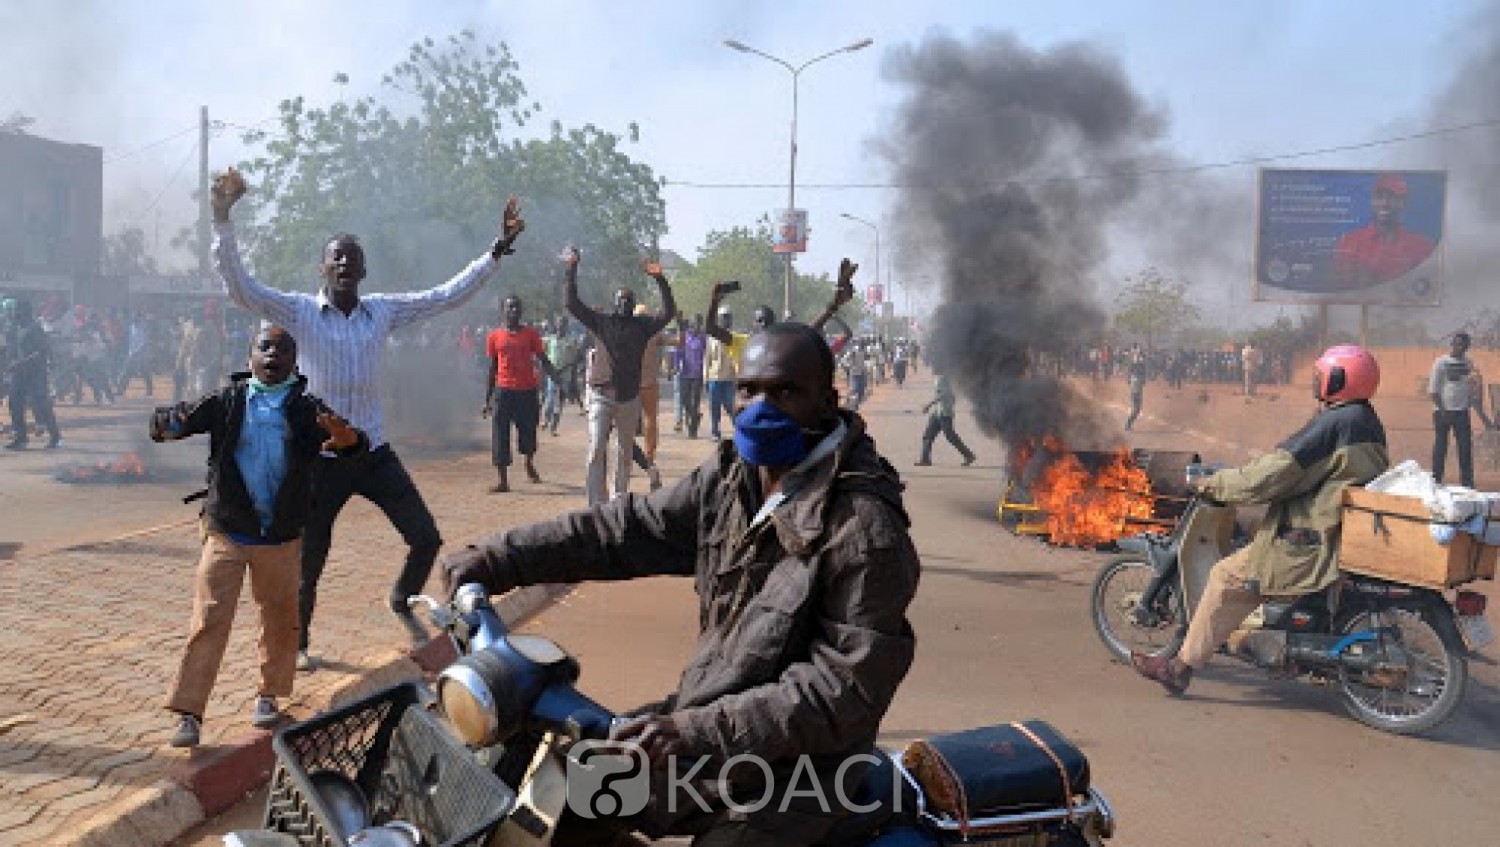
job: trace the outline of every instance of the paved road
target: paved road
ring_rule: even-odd
[[[1088,623],[1087,592],[1101,555],[1051,549],[1004,533],[992,517],[1001,476],[999,447],[978,437],[965,415],[959,423],[981,456],[976,467],[961,469],[954,454],[940,443],[932,468],[912,468],[922,418],[911,411],[927,399],[925,374],[901,391],[886,389],[866,408],[873,433],[909,483],[906,499],[924,566],[922,585],[911,614],[919,639],[918,659],[886,721],[882,741],[893,746],[929,733],[1030,717],[1044,717],[1076,740],[1093,762],[1096,783],[1108,793],[1122,821],[1116,844],[1161,846],[1494,844],[1500,814],[1491,803],[1500,775],[1500,654],[1492,647],[1474,662],[1469,698],[1457,717],[1430,738],[1397,738],[1367,729],[1344,716],[1330,692],[1308,685],[1275,681],[1234,663],[1216,666],[1195,680],[1191,696],[1177,701],[1108,659]],[[650,580],[626,584],[584,586],[530,625],[574,650],[583,663],[582,687],[608,705],[627,708],[671,689],[694,632],[693,597],[686,581]],[[1248,417],[1242,404],[1217,401],[1195,411],[1195,431],[1247,433],[1270,443],[1263,429],[1279,430],[1309,413],[1306,402],[1259,400]],[[1191,447],[1178,427],[1147,419],[1134,443]],[[1245,450],[1225,437],[1221,457],[1236,460]],[[1104,402],[1119,401],[1106,389],[1095,394]],[[251,808],[239,820],[254,820]]]
[[[967,470],[940,444],[934,468],[912,468],[921,418],[909,411],[927,400],[926,374],[902,390],[882,389],[866,411],[881,448],[907,477],[907,499],[925,572],[911,618],[919,637],[918,660],[885,723],[884,742],[894,745],[928,733],[1030,717],[1044,717],[1082,744],[1122,820],[1118,843],[1173,847],[1206,844],[1488,844],[1500,820],[1488,803],[1500,773],[1500,655],[1491,647],[1473,666],[1472,690],[1462,712],[1431,739],[1405,739],[1374,732],[1344,717],[1328,690],[1270,680],[1235,663],[1204,673],[1186,700],[1172,700],[1107,659],[1088,622],[1088,587],[1101,556],[1051,548],[1005,534],[992,518],[1001,478],[999,446],[980,439],[965,414],[960,421],[981,459]],[[0,641],[0,715],[19,710],[41,720],[0,736],[0,843],[46,843],[46,831],[5,829],[6,814],[67,787],[125,785],[160,770],[162,729],[154,707],[185,618],[190,534],[169,535],[150,544],[62,553],[0,564],[0,625],[9,633],[37,630],[20,645],[11,633]],[[585,690],[619,709],[652,699],[672,687],[695,626],[690,586],[680,580],[647,580],[625,585],[585,586],[531,624],[580,655]],[[351,617],[328,642],[351,672],[393,650],[393,633],[368,596],[371,579],[387,579],[390,539],[378,517],[356,510],[338,552],[341,577],[329,590]],[[531,519],[573,505],[578,493],[562,485],[496,502],[474,495],[486,472],[483,456],[434,456],[416,471],[453,542],[485,526]],[[119,610],[158,609],[145,619],[95,625],[82,633],[91,672],[119,676],[84,708],[71,709],[63,686],[40,699],[16,684],[41,685],[60,664],[55,646],[81,635],[38,611],[18,617],[18,606],[55,595],[60,585]],[[1158,413],[1191,402],[1193,432],[1214,435],[1225,459],[1237,459],[1309,411],[1293,399],[1201,403],[1186,396],[1160,399]],[[246,666],[227,681],[210,726],[229,737],[241,732]],[[1163,447],[1200,447],[1199,437],[1149,416],[1135,442]],[[683,472],[703,448],[666,435],[667,472]],[[550,449],[560,469],[574,461],[580,426]],[[56,726],[57,714],[90,716],[87,728]],[[122,756],[101,777],[82,764]],[[258,819],[257,803],[237,809],[240,826]],[[1094,399],[1119,405],[1118,386],[1106,385]],[[243,627],[230,656],[250,657]],[[210,845],[223,822],[192,835]],[[377,633],[370,656],[352,648]],[[110,564],[110,582],[94,578],[103,562]],[[12,758],[36,750],[28,765]],[[27,655],[52,656],[37,667]],[[51,770],[33,766],[51,755]]]

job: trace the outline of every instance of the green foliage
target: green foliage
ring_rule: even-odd
[[[149,275],[157,273],[157,263],[146,248],[146,238],[142,229],[133,226],[124,228],[119,232],[104,239],[102,262],[102,273],[107,276]]]
[[[708,233],[694,266],[679,274],[672,282],[681,313],[689,316],[706,313],[713,284],[718,281],[739,280],[742,289],[724,300],[736,313],[735,326],[742,330],[749,325],[750,315],[757,306],[768,305],[780,316],[784,299],[785,259],[772,250],[773,235],[769,219],[763,217],[752,226],[742,226]],[[793,310],[799,320],[810,321],[820,314],[833,295],[836,279],[831,273],[808,274],[794,272],[792,291]],[[839,316],[855,328],[863,314],[861,301],[857,300],[843,307]]]
[[[1127,277],[1125,284],[1117,297],[1116,327],[1143,338],[1148,347],[1153,347],[1157,339],[1185,328],[1197,320],[1200,311],[1187,298],[1187,281],[1167,277],[1153,266],[1132,277]]]
[[[565,243],[579,246],[584,256],[580,277],[586,299],[603,296],[612,284],[645,282],[638,267],[666,227],[659,182],[650,169],[622,152],[620,137],[591,125],[567,130],[555,122],[547,139],[522,140],[515,136],[542,108],[529,99],[516,62],[504,44],[485,44],[467,30],[439,44],[428,38],[412,46],[405,60],[384,77],[382,94],[314,109],[302,96],[282,101],[278,131],[246,137],[265,146],[262,155],[241,164],[261,205],[248,237],[255,269],[263,280],[284,285],[310,284],[323,245],[332,234],[350,232],[360,235],[370,270],[369,288],[403,290],[440,281],[487,248],[497,233],[506,195],[518,195],[528,226],[500,276],[500,292],[517,293],[532,303],[531,314],[557,309],[561,303],[559,254]]]
[[[1316,314],[1304,314],[1296,322],[1284,315],[1278,316],[1276,320],[1270,324],[1250,330],[1246,336],[1259,348],[1266,351],[1282,351],[1293,352],[1314,347],[1318,344],[1319,324]]]

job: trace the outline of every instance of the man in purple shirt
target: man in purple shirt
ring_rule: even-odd
[[[703,362],[706,346],[706,336],[703,330],[703,316],[699,314],[694,316],[692,324],[678,320],[679,337],[674,356],[674,369],[677,375],[678,406],[690,438],[696,439],[701,421],[701,403],[703,388]]]

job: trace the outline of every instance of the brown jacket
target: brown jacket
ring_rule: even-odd
[[[482,556],[495,587],[672,574],[695,577],[700,603],[700,634],[677,690],[660,709],[672,713],[683,734],[686,758],[709,756],[709,764],[697,773],[717,777],[720,763],[737,754],[754,754],[772,765],[777,799],[751,818],[764,827],[809,833],[840,814],[832,777],[848,756],[872,750],[880,722],[913,659],[915,638],[904,614],[917,586],[920,564],[909,534],[898,474],[878,453],[859,416],[843,412],[846,433],[833,453],[783,485],[798,492],[755,527],[750,525],[762,502],[756,470],[740,461],[730,441],[677,486],[643,497],[636,495],[488,539],[457,555]],[[833,814],[823,815],[815,798],[796,797],[782,810],[781,796],[789,786],[810,792],[805,769],[796,786],[787,784],[800,756],[807,756]],[[734,799],[744,806],[762,797],[763,774],[747,764],[731,770]],[[858,765],[846,769],[846,784],[863,771]]]
[[[1301,595],[1322,589],[1337,579],[1337,558],[1342,518],[1342,493],[1347,486],[1366,484],[1390,466],[1383,426],[1368,402],[1352,402],[1325,409],[1275,449],[1240,468],[1217,472],[1204,484],[1207,495],[1227,503],[1270,503],[1269,509],[1250,545],[1250,563],[1261,593],[1273,596]]]

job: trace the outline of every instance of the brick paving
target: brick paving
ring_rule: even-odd
[[[196,527],[181,520],[194,511],[164,498],[160,512],[177,524],[130,537],[0,561],[0,845],[65,844],[127,806],[153,802],[149,791],[175,772],[250,736],[249,711],[255,687],[255,611],[247,590],[243,592],[234,630],[206,716],[202,747],[189,753],[164,746],[175,725],[161,704],[179,662],[190,611],[193,574],[199,551]],[[406,548],[376,508],[357,498],[340,517],[313,627],[312,651],[322,661],[318,672],[300,675],[288,711],[303,719],[327,703],[331,693],[407,652],[404,632],[384,608],[384,598]],[[582,505],[583,419],[570,409],[561,438],[543,436],[537,461],[546,482],[536,486],[521,481],[508,496],[483,492],[494,481],[487,450],[461,453],[401,449],[450,547],[485,532],[550,516]],[[672,437],[668,417],[659,462],[670,480],[697,463],[710,444]],[[93,507],[106,513],[117,489],[103,486]],[[149,828],[150,815],[132,815],[132,826]],[[638,490],[646,484],[638,472],[633,482]],[[144,843],[162,843],[145,831]]]

